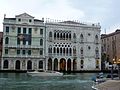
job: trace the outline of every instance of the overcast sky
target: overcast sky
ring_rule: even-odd
[[[105,33],[105,29],[106,29],[106,33],[114,32],[117,28],[120,28],[120,0],[0,0],[0,31],[2,31],[2,26],[4,14],[6,14],[6,17],[9,18],[14,18],[15,16],[25,12],[33,16],[37,19],[41,19],[42,17],[47,18],[62,20],[77,20],[83,22],[89,22],[96,23],[100,22],[101,26],[101,33]]]

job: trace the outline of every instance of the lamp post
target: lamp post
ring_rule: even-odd
[[[115,61],[115,60],[114,58],[112,63],[111,70],[111,78],[113,81],[113,65]]]

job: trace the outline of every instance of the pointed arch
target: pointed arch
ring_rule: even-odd
[[[69,40],[71,40],[71,33],[69,33]]]
[[[57,71],[58,69],[58,59],[56,57],[54,60],[54,71]]]
[[[57,36],[55,31],[54,34],[54,38],[56,41],[56,36]]]
[[[77,62],[75,58],[73,61],[73,71],[76,71],[77,69]]]
[[[68,39],[68,33],[66,33],[66,39]]]
[[[71,60],[70,57],[67,61],[67,71],[71,71]]]
[[[69,53],[71,57],[72,54],[72,50],[73,49],[69,48]]]
[[[62,47],[60,47],[60,53],[62,56]]]
[[[76,47],[74,45],[73,50],[73,55],[76,55]]]
[[[52,59],[50,57],[48,60],[48,70],[52,70]]]
[[[66,60],[63,58],[61,58],[60,61],[60,71],[66,71]]]
[[[80,42],[83,42],[84,38],[82,33],[80,36]]]
[[[95,35],[95,43],[98,44],[99,40],[98,39],[98,35]]]
[[[63,39],[62,34],[61,32],[60,34],[60,39],[62,40]]]
[[[52,32],[50,30],[49,35],[49,37],[52,37]]]
[[[68,55],[68,48],[66,48],[66,55]]]
[[[59,35],[60,36],[58,32],[57,34],[57,39],[59,39]]]
[[[56,49],[55,46],[53,50],[54,54],[56,53]]]
[[[59,54],[59,47],[57,47],[57,54]]]

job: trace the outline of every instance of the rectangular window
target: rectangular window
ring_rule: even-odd
[[[40,49],[40,55],[43,55],[43,49]]]
[[[9,33],[9,28],[10,27],[6,26],[6,33]]]
[[[5,49],[5,54],[8,54],[8,49]]]
[[[23,28],[23,34],[26,34],[26,28]]]
[[[31,50],[28,50],[28,55],[31,55]]]
[[[25,50],[22,50],[22,54],[25,55]]]
[[[32,40],[28,41],[28,45],[31,45],[31,41]]]
[[[43,33],[43,29],[40,29],[40,35],[44,34]]]
[[[20,50],[17,50],[17,55],[21,54],[20,53]]]
[[[18,27],[18,34],[21,33],[21,27]]]
[[[28,33],[31,34],[32,32],[32,28],[29,28],[29,29]]]
[[[17,38],[17,44],[20,45],[20,40],[21,39]]]
[[[27,40],[23,39],[23,45],[26,45],[26,41]]]

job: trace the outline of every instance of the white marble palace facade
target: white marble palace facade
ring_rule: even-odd
[[[33,19],[35,18],[31,16],[26,13],[24,13],[16,16],[14,17],[16,18],[4,18],[3,27],[3,45],[2,62],[2,69],[5,70],[30,70],[39,69],[43,69],[45,68],[44,64],[45,58],[45,31],[44,20]]]
[[[61,70],[65,71],[88,70],[96,70],[101,69],[101,53],[100,32],[100,28],[101,28],[99,24],[88,24],[71,21],[69,21],[55,22],[47,19],[45,23],[44,20],[33,19],[35,18],[25,13],[22,14],[18,15],[14,18],[4,18],[3,27],[3,46],[2,61],[2,65],[1,65],[3,70],[36,70],[34,69],[41,70]]]
[[[55,22],[47,21],[46,24],[46,64],[48,70],[64,70],[68,71],[85,70],[92,70],[101,69],[101,52],[100,35],[100,25],[98,24],[85,24],[72,21]]]

